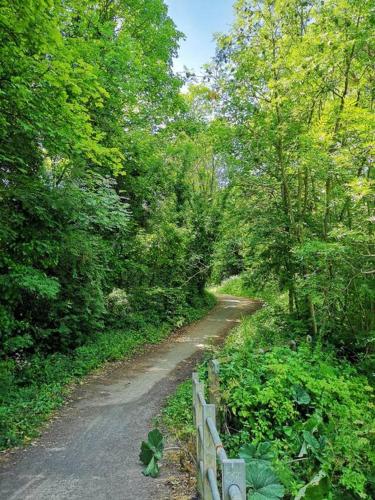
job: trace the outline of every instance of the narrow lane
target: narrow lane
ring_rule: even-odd
[[[176,335],[131,360],[116,364],[100,373],[88,377],[85,383],[73,393],[72,400],[59,413],[57,419],[52,422],[35,445],[9,454],[0,463],[0,499],[5,500],[79,500],[162,500],[170,498],[164,481],[144,477],[141,473],[142,468],[138,460],[140,444],[152,426],[152,420],[158,413],[168,395],[172,392],[179,382],[189,376],[194,365],[202,353],[210,344],[218,342],[239,322],[242,316],[253,312],[260,307],[258,303],[245,299],[227,296],[219,296],[217,305],[205,318],[183,330],[181,334]]]

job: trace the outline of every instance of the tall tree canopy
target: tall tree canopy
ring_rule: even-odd
[[[371,2],[350,0],[330,1],[283,0],[258,2],[246,0],[236,2],[237,18],[232,31],[218,40],[216,89],[220,94],[220,112],[234,130],[231,152],[236,161],[230,172],[231,195],[222,227],[223,238],[217,249],[219,261],[216,267],[220,277],[237,269],[245,269],[260,283],[277,280],[281,288],[289,291],[289,312],[307,325],[314,336],[332,337],[341,345],[350,351],[369,348],[372,341],[369,332],[374,328],[374,277],[372,263],[374,255],[373,224],[373,171],[370,152],[373,145],[374,117],[374,82]],[[234,251],[238,256],[233,263]]]
[[[370,1],[267,0],[263,1],[238,0],[235,5],[237,17],[230,33],[218,37],[217,57],[207,72],[208,85],[193,85],[185,96],[179,92],[183,82],[171,70],[181,35],[175,27],[162,0],[14,0],[0,3],[0,107],[1,166],[0,283],[3,298],[0,310],[3,353],[11,354],[23,349],[61,349],[78,345],[101,326],[109,313],[107,297],[115,289],[128,296],[132,312],[152,308],[173,314],[202,292],[208,279],[216,280],[245,270],[253,283],[275,282],[289,294],[289,314],[316,338],[332,339],[348,353],[371,351],[374,315],[373,256],[373,172],[370,152],[373,140],[374,118],[372,13]]]
[[[181,35],[167,14],[167,8],[162,0],[17,0],[0,2],[0,107],[0,160],[1,178],[0,211],[0,283],[2,299],[0,307],[1,350],[5,355],[66,349],[80,344],[95,334],[108,316],[112,319],[111,304],[116,297],[127,302],[129,319],[145,308],[154,320],[178,316],[203,290],[209,252],[200,250],[198,243],[208,231],[205,208],[205,194],[198,184],[201,175],[199,163],[209,162],[210,148],[199,161],[204,139],[195,144],[192,136],[203,127],[198,118],[188,117],[188,105],[179,93],[182,81],[173,74],[171,66]],[[211,176],[210,190],[214,189],[217,180]],[[197,178],[197,187],[189,183]]]

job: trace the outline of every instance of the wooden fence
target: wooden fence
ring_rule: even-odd
[[[193,373],[193,398],[194,420],[196,431],[196,446],[198,490],[201,500],[246,500],[246,481],[245,462],[241,459],[228,459],[217,429],[217,424],[221,418],[219,378],[219,363],[214,359],[209,365],[208,389],[209,403],[205,401],[204,383],[199,380],[197,373]],[[217,464],[221,467],[221,494],[219,489]]]

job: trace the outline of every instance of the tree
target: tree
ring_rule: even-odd
[[[350,351],[369,348],[369,332],[373,327],[374,293],[370,260],[373,253],[371,219],[373,212],[371,194],[373,173],[370,161],[371,132],[373,128],[371,55],[373,51],[370,38],[371,24],[370,4],[366,2],[271,1],[257,2],[243,0],[236,3],[237,18],[231,34],[220,37],[217,61],[220,75],[215,88],[221,94],[222,113],[236,130],[232,151],[241,165],[230,173],[231,190],[235,200],[232,207],[243,197],[244,210],[237,214],[240,230],[244,230],[241,253],[252,277],[265,282],[276,278],[281,288],[289,291],[289,313],[306,321],[313,335],[331,338]]]

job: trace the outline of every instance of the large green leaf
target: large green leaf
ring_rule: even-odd
[[[239,452],[239,457],[244,459],[247,464],[254,461],[260,461],[265,463],[269,463],[274,457],[274,453],[272,450],[272,443],[267,441],[259,443],[256,447],[254,444],[249,444],[242,446]]]
[[[158,429],[155,429],[148,433],[148,441],[151,446],[155,451],[162,452],[164,447],[163,439],[162,435]]]
[[[270,466],[260,462],[251,462],[247,467],[246,476],[247,484],[249,488],[248,500],[271,500],[283,498],[284,494],[284,487],[279,482],[277,477]]]
[[[158,463],[156,458],[154,457],[153,456],[146,468],[144,469],[143,473],[145,476],[149,476],[153,478],[155,478],[159,475],[160,471]]]
[[[318,438],[316,438],[311,432],[303,430],[303,437],[304,441],[300,452],[299,457],[306,455],[308,450],[311,450],[312,454],[320,461],[322,461],[325,447],[326,443],[326,439],[323,435]]]
[[[148,443],[143,441],[141,445],[141,451],[139,457],[141,461],[144,465],[148,465],[154,455],[154,452],[150,447]]]
[[[326,474],[321,470],[310,482],[300,489],[294,500],[325,500],[329,492],[330,486],[329,480]]]
[[[293,387],[293,395],[294,399],[298,404],[303,405],[307,405],[309,404],[311,400],[310,396],[302,386],[298,385],[297,385]]]
[[[155,429],[149,432],[147,441],[143,441],[141,445],[141,451],[139,456],[140,460],[146,467],[143,472],[144,475],[153,477],[157,477],[159,473],[159,469],[158,462],[162,457],[164,446],[164,441],[162,435],[158,429]]]

